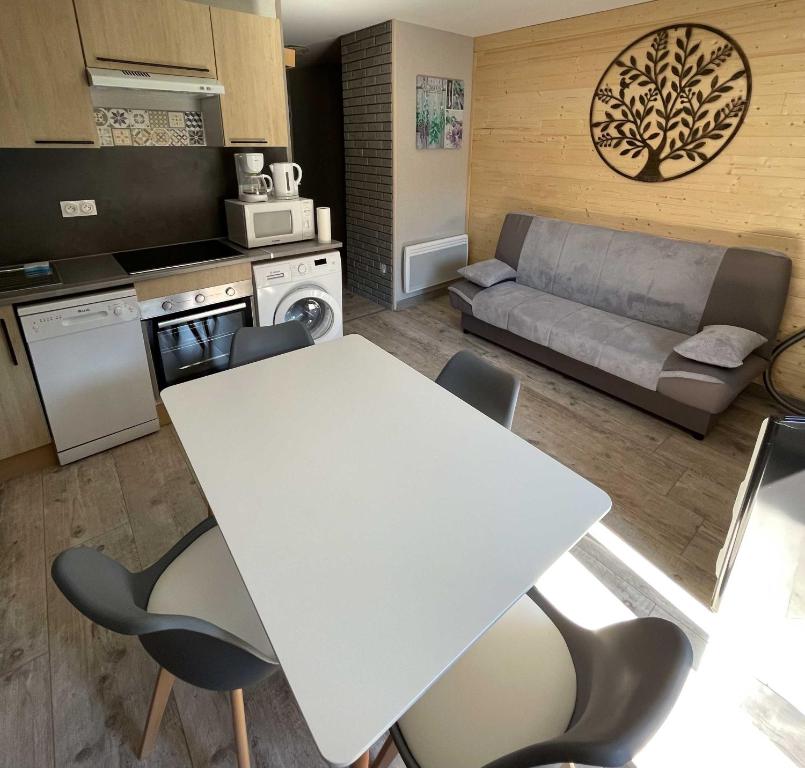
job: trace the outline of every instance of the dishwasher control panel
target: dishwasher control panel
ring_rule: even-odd
[[[51,302],[39,312],[37,304],[20,307],[19,313],[23,329],[30,343],[58,337],[95,328],[99,328],[140,319],[139,307],[135,295],[123,295],[92,302],[93,296],[83,296],[80,304],[75,298],[57,302]]]

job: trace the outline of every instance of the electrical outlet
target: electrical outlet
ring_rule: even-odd
[[[380,266],[380,270],[382,274],[386,274],[387,272],[387,266],[385,263],[381,263]]]
[[[97,215],[97,209],[96,205],[95,200],[83,200],[79,202],[79,207],[81,215],[88,216]]]
[[[63,218],[74,217],[92,216],[98,214],[97,208],[95,200],[88,200],[59,201]]]

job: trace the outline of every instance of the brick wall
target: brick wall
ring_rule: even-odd
[[[345,35],[341,38],[343,91],[347,238],[345,256],[347,287],[355,293],[372,299],[386,306],[391,306],[393,298],[392,277],[393,244],[392,235],[392,148],[391,21]]]

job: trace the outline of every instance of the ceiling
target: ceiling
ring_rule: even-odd
[[[319,0],[282,0],[282,17],[286,45],[298,45],[310,47],[309,54],[300,56],[299,63],[304,65],[320,58],[341,35],[364,28],[383,21],[394,19],[474,37],[510,29],[636,4],[644,0],[479,0],[470,3],[465,0],[338,0],[332,3]]]

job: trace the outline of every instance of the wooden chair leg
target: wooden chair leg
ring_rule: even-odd
[[[139,759],[141,760],[148,756],[153,749],[163,716],[175,679],[173,675],[164,668],[160,668],[154,689],[139,751]]]
[[[250,768],[250,760],[243,694],[242,688],[230,691],[230,698],[238,763],[238,768]]]
[[[397,756],[398,752],[393,739],[389,734],[381,747],[374,761],[371,765],[371,768],[388,768]]]
[[[358,758],[355,762],[351,764],[350,768],[369,768],[369,754],[370,753],[366,752]]]

